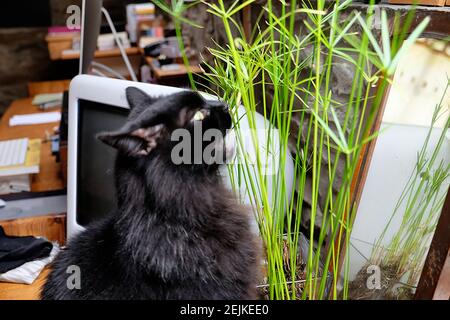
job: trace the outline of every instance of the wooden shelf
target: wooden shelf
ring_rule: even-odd
[[[117,49],[107,50],[97,50],[94,57],[97,58],[118,57],[122,56],[121,55],[120,51],[117,47]],[[75,53],[70,53],[64,54],[66,53],[62,52],[61,57],[62,60],[68,60],[79,59],[80,55],[79,51]],[[140,54],[140,53],[139,49],[135,47],[133,47],[125,49],[126,54],[129,55],[136,55]]]
[[[391,4],[398,4],[411,5],[415,4],[427,6],[445,6],[446,2],[446,0],[420,0],[416,1],[412,0],[389,0],[388,2]]]
[[[200,74],[204,73],[204,70],[198,65],[190,65],[188,69],[184,64],[178,64],[178,69],[170,70],[164,70],[159,67],[156,67],[155,64],[156,60],[150,57],[146,57],[146,61],[147,63],[150,67],[156,79],[160,79],[183,76],[188,74],[188,71],[195,74]]]

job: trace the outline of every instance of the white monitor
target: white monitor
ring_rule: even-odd
[[[113,171],[116,151],[96,139],[96,133],[118,129],[126,119],[129,108],[125,93],[126,88],[132,86],[139,88],[151,96],[162,96],[178,92],[185,89],[101,77],[89,75],[79,75],[72,80],[69,93],[68,175],[67,198],[67,234],[69,238],[82,230],[90,223],[106,215],[115,208],[115,191],[113,177]],[[241,131],[248,127],[244,107],[239,107],[238,113],[241,123]],[[257,127],[265,127],[269,125],[262,115],[256,114]],[[287,177],[293,177],[293,161],[288,161],[285,172]],[[245,203],[249,203],[247,190],[239,190]],[[278,132],[272,129],[271,141],[279,141]],[[245,151],[253,154],[251,136],[247,134],[249,149]],[[291,190],[293,183],[292,179],[286,179],[286,190]],[[224,166],[222,172],[225,179],[225,183],[229,183],[228,172]],[[273,165],[280,161],[278,153],[274,152]],[[208,100],[217,99],[216,97],[202,93]],[[262,146],[266,137],[260,135],[259,140]],[[260,152],[262,156],[266,155],[267,151],[265,149]],[[278,150],[276,145],[273,150]],[[290,193],[286,196],[290,199]]]

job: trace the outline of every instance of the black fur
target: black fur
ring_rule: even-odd
[[[232,194],[223,186],[217,172],[218,164],[176,165],[170,161],[170,152],[173,145],[169,137],[173,129],[181,127],[191,130],[191,119],[197,110],[206,109],[210,111],[209,116],[202,121],[205,127],[214,127],[224,132],[231,124],[228,112],[223,105],[206,101],[196,93],[189,91],[157,99],[152,99],[136,88],[127,88],[127,96],[131,109],[128,121],[119,131],[99,135],[100,139],[118,149],[115,174],[118,199],[118,210],[105,220],[91,225],[68,243],[67,249],[59,254],[41,294],[43,299],[255,299],[258,278],[258,263],[257,246],[250,231],[248,211],[239,205]],[[77,265],[81,271],[81,289],[68,289],[66,282],[70,274],[66,269],[71,265]],[[143,133],[142,129],[154,128]]]

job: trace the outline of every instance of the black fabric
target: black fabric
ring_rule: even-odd
[[[4,273],[8,271],[16,268],[27,262],[48,257],[53,247],[52,243],[43,239],[39,239],[31,236],[22,237],[10,236],[6,235],[2,227],[0,225],[0,273]]]

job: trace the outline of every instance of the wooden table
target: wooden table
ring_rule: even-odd
[[[95,53],[94,58],[104,58],[117,57],[121,57],[121,53],[119,49],[117,47],[116,49],[106,50],[96,50]],[[62,52],[60,60],[64,60],[79,59],[80,55],[80,53],[79,52],[75,52],[67,53]],[[138,55],[140,55],[140,50],[136,47],[132,47],[124,49],[127,55],[127,56]]]
[[[19,284],[9,283],[0,283],[0,300],[40,300],[40,291],[42,286],[45,282],[50,270],[46,267],[40,275],[32,285]]]
[[[194,74],[203,74],[204,72],[200,65],[191,65],[187,67],[183,64],[177,64],[179,69],[169,70],[165,70],[155,65],[157,61],[151,57],[145,57],[146,62],[149,66],[154,76],[158,82],[164,83],[171,80],[175,78],[186,77],[189,71]]]
[[[61,245],[65,245],[66,235],[66,217],[64,213],[59,215],[50,215],[28,218],[5,221],[0,221],[0,225],[4,228],[5,233],[9,235],[22,236],[30,235],[37,236],[43,236],[52,241],[56,241]],[[44,284],[49,272],[50,268],[45,268],[33,284],[30,285],[0,282],[0,300],[36,300],[40,299],[40,287]]]
[[[64,50],[71,50],[73,43],[74,38],[80,37],[80,34],[76,32],[72,33],[52,34],[46,35],[46,40],[48,45],[48,49],[51,60],[66,60],[79,59],[81,53],[77,52],[69,51],[65,53]],[[96,50],[95,54],[95,58],[116,57],[121,57],[120,49],[116,48],[111,50]],[[125,48],[127,55],[140,55],[140,50],[136,47]]]
[[[0,225],[4,228],[5,233],[9,235],[24,236],[28,235],[43,236],[52,241],[56,241],[61,245],[65,245],[66,235],[66,217],[64,213],[60,215],[51,215],[5,221],[0,221]],[[29,285],[24,284],[4,283],[0,282],[0,300],[36,300],[40,299],[40,287],[44,284],[50,270],[50,269],[46,267],[33,284]]]
[[[9,119],[15,115],[47,112],[49,111],[40,111],[37,106],[31,104],[33,98],[26,98],[14,101],[6,111],[0,121],[0,141],[4,140],[22,138],[38,138],[42,140],[40,166],[40,170],[38,174],[32,176],[31,191],[36,192],[60,190],[65,188],[63,180],[61,176],[61,164],[56,162],[55,158],[52,154],[51,146],[51,142],[46,140],[46,134],[52,135],[55,128],[59,127],[59,122],[35,125],[17,126],[9,127]],[[61,111],[58,107],[50,111]]]
[[[61,175],[61,164],[57,162],[51,151],[51,142],[45,141],[46,137],[46,132],[53,134],[55,128],[59,127],[59,122],[36,125],[19,126],[9,127],[9,119],[14,115],[46,112],[38,110],[38,107],[31,104],[33,98],[20,99],[13,102],[0,120],[0,140],[13,139],[25,137],[42,139],[40,166],[40,173],[33,175],[31,187],[32,192],[40,192],[60,190],[66,187]],[[65,213],[60,213],[53,215],[48,215],[9,220],[0,220],[0,224],[8,235],[23,236],[29,235],[38,236],[43,236],[52,241],[56,241],[64,245],[66,238],[66,218]],[[20,300],[39,299],[40,287],[44,282],[49,271],[46,268],[32,285],[0,283],[0,300],[7,299],[16,299]],[[65,81],[30,83],[29,88],[30,97],[40,93],[50,93],[61,92],[69,87],[69,80],[63,80]],[[54,109],[51,111],[60,111],[60,109]]]

